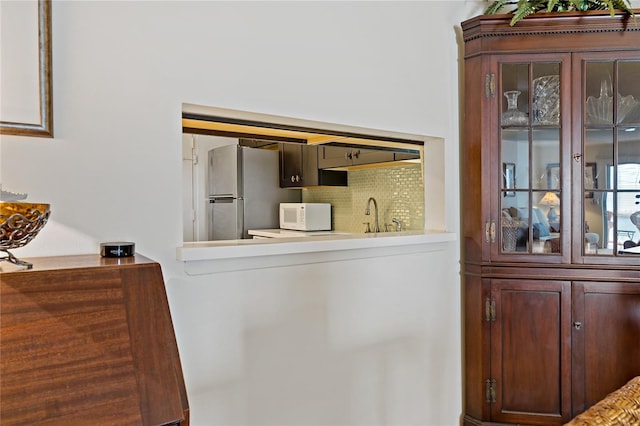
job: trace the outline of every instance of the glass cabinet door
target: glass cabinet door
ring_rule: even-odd
[[[499,179],[499,219],[496,224],[499,254],[554,256],[559,256],[562,250],[561,231],[563,222],[561,206],[564,200],[561,163],[562,127],[560,88],[562,61],[538,62],[503,62],[499,66],[499,82],[497,95],[501,97],[498,143],[500,159],[497,172]]]
[[[582,240],[582,256],[627,256],[640,253],[640,163],[640,58],[619,60],[587,60],[583,62],[584,87],[583,98],[583,138],[581,172],[582,181],[581,208],[583,221]]]

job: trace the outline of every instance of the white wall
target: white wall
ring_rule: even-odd
[[[459,168],[458,95],[460,57],[455,27],[487,6],[483,1],[366,2],[95,2],[53,1],[54,139],[1,136],[1,181],[5,190],[30,193],[29,200],[52,203],[52,218],[40,235],[26,247],[14,252],[20,257],[98,252],[100,241],[135,240],[137,252],[159,261],[163,269],[186,380],[194,425],[283,424],[395,424],[450,425],[458,423],[462,405],[459,260],[458,242],[441,251],[317,264],[310,257],[307,265],[189,277],[175,258],[175,248],[182,243],[182,199],[181,104],[185,102],[337,123],[445,137],[447,230],[458,232],[458,178]]]

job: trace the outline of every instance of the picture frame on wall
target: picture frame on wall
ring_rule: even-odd
[[[560,182],[561,184],[560,175],[560,163],[548,163],[546,167],[547,183],[547,189],[556,190],[560,190]]]
[[[584,171],[584,180],[585,198],[590,199],[594,197],[594,192],[588,190],[593,189],[598,189],[597,163],[586,163]]]
[[[0,105],[0,134],[45,137],[53,137],[53,122],[51,38],[51,0],[38,0],[36,1],[18,1],[8,2],[0,1],[0,9],[1,27],[12,37],[2,37],[0,41],[0,85],[3,89],[2,98]]]
[[[503,163],[503,189],[508,190],[504,192],[504,197],[515,197],[515,191],[508,191],[515,189],[515,163]]]

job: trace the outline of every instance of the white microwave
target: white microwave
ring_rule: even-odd
[[[287,229],[303,231],[308,231],[331,230],[331,204],[327,203],[280,203],[279,215],[280,229]]]

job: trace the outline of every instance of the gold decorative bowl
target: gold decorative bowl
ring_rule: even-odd
[[[7,257],[0,257],[0,261],[8,261],[12,263],[30,268],[32,264],[18,260],[15,256],[8,252],[9,249],[14,249],[24,246],[32,240],[44,226],[47,222],[50,215],[50,204],[19,202],[0,202],[0,251],[7,253]]]

